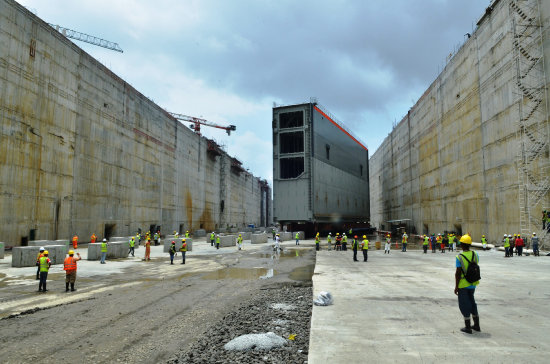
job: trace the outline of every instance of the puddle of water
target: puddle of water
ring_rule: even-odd
[[[260,278],[261,276],[265,276],[268,272],[268,268],[225,268],[213,272],[206,275],[201,278],[204,279],[214,280],[221,279],[239,279],[252,280]]]
[[[298,249],[286,249],[277,253],[275,251],[272,253],[256,253],[252,255],[257,256],[261,258],[271,259],[272,258],[280,258],[278,259],[285,258],[295,258],[300,256],[300,253]]]
[[[289,277],[291,279],[299,281],[311,281],[315,266],[314,264],[310,264],[312,265],[302,266],[304,267],[299,267],[290,272]]]
[[[271,268],[270,268],[265,275],[260,276],[260,279],[265,279],[272,278],[274,274],[274,270]]]

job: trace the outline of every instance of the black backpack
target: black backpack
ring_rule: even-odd
[[[459,254],[469,263],[467,271],[465,273],[463,267],[461,267],[464,277],[469,283],[473,283],[480,280],[481,278],[480,272],[480,268],[476,261],[475,260],[475,252],[472,252],[472,261],[468,260],[468,258],[463,254]]]

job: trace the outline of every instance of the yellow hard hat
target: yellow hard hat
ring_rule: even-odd
[[[69,250],[68,253],[70,255],[74,255],[74,251],[73,250]]]
[[[44,255],[48,255],[49,253],[46,249],[43,253]]]
[[[363,238],[366,239],[366,235],[363,235]]]
[[[337,236],[339,236],[339,233],[336,233]]]
[[[482,235],[482,237],[485,237],[485,235]]]
[[[472,240],[470,236],[468,234],[461,236],[460,242],[466,244],[470,245],[472,244]]]

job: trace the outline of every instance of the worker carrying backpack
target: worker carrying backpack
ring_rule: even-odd
[[[473,283],[480,280],[481,278],[480,272],[480,268],[476,261],[476,256],[475,252],[472,252],[472,261],[468,260],[468,258],[463,254],[459,254],[469,263],[467,271],[465,273],[463,267],[461,267],[464,277],[469,283]]]

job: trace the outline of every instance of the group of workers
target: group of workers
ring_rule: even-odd
[[[505,257],[513,257],[515,251],[516,255],[521,256],[523,255],[523,248],[527,246],[528,239],[521,236],[521,234],[513,234],[513,236],[510,234],[504,234],[502,241],[505,251]],[[534,256],[540,256],[539,247],[539,238],[534,231],[530,240],[533,253]]]

